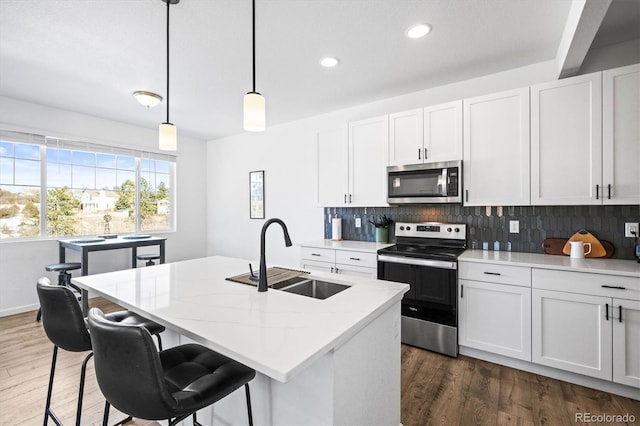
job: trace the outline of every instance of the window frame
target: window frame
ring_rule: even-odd
[[[86,236],[94,234],[77,234],[65,236],[50,236],[47,231],[47,199],[49,187],[47,180],[48,167],[58,163],[49,163],[47,156],[47,148],[53,148],[97,154],[119,155],[133,157],[134,161],[135,191],[134,230],[120,233],[124,234],[137,233],[154,234],[176,232],[177,220],[176,194],[177,186],[176,171],[177,165],[176,156],[170,154],[109,146],[93,143],[15,132],[0,129],[0,140],[9,143],[39,145],[40,159],[40,190],[39,235],[28,237],[14,237],[0,238],[0,243],[32,241],[41,240],[57,240],[61,238]],[[142,176],[141,163],[143,159],[147,160],[162,161],[169,163],[168,177],[169,193],[168,228],[163,230],[143,230],[140,205],[141,197],[141,180]],[[97,162],[92,167],[95,173],[99,166]],[[15,161],[15,147],[13,157]],[[154,169],[153,174],[158,173]]]

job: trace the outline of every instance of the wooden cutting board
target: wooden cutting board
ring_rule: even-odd
[[[542,242],[543,253],[551,255],[564,255],[563,251],[564,247],[568,240],[567,238],[547,238]],[[615,252],[615,248],[613,244],[606,240],[601,240],[600,242],[605,249],[606,253],[604,258],[611,258]]]
[[[577,232],[571,236],[563,248],[563,253],[569,256],[571,251],[570,244],[571,241],[582,241],[585,243],[591,243],[591,252],[584,257],[589,258],[597,258],[606,256],[606,251],[602,244],[598,239],[585,229],[582,229]]]

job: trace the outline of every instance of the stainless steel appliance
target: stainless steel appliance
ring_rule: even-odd
[[[458,353],[457,326],[457,258],[466,248],[466,225],[435,222],[411,223],[396,222],[395,226],[396,244],[378,251],[378,279],[408,283],[411,287],[402,300],[401,342],[455,357]]]
[[[387,167],[387,202],[392,205],[409,204],[458,203],[462,203],[462,161],[430,163]]]

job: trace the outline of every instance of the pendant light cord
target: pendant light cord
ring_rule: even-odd
[[[253,77],[253,92],[255,93],[256,82],[255,71],[256,66],[255,65],[256,61],[255,46],[255,0],[252,0],[252,55]]]
[[[167,60],[166,65],[166,74],[167,78],[166,85],[166,97],[167,101],[166,108],[166,122],[170,124],[169,117],[169,97],[170,99],[169,90],[169,76],[170,70],[169,63],[170,65],[169,54],[169,23],[170,15],[169,11],[171,0],[166,0],[167,7],[166,28],[167,39],[166,40],[166,56]]]

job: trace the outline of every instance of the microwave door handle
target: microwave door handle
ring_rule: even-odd
[[[442,175],[443,178],[442,182],[441,191],[440,191],[442,196],[447,196],[448,178],[448,170],[445,166],[445,168],[443,168]]]

